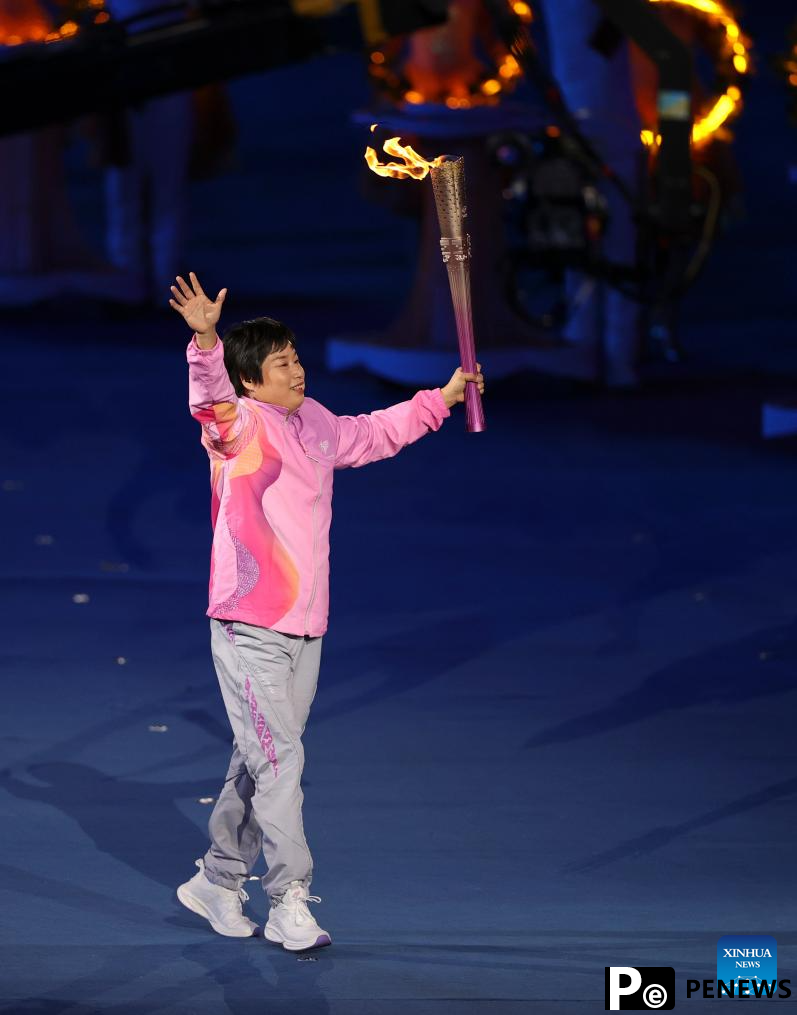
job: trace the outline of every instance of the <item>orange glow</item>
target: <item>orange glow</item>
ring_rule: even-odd
[[[729,15],[724,9],[721,3],[711,0],[649,0],[653,2],[675,3],[680,6],[685,6],[720,20],[729,19]]]
[[[394,100],[416,105],[424,103],[443,104],[452,109],[463,109],[483,105],[495,105],[516,86],[524,73],[518,59],[498,40],[488,45],[489,59],[485,61],[484,78],[458,80],[455,69],[447,69],[445,75],[448,79],[441,88],[436,83],[428,84],[422,75],[410,76],[410,80],[396,86],[400,74],[393,73],[391,66],[401,59],[391,49],[371,51],[369,58],[369,73],[378,86],[389,93]],[[533,21],[533,10],[527,0],[504,0],[505,5],[524,24]],[[531,45],[531,40],[527,37],[524,45]],[[491,59],[495,67],[489,66]]]
[[[386,140],[382,148],[387,155],[403,160],[398,162],[381,163],[375,149],[367,146],[365,153],[365,158],[369,168],[379,176],[397,179],[411,179],[422,180],[427,176],[430,170],[442,164],[445,160],[445,156],[438,156],[430,162],[424,159],[411,146],[402,146],[400,137],[396,137]]]
[[[512,80],[517,77],[521,76],[522,72],[519,64],[512,54],[507,54],[504,58],[499,67],[498,72],[501,77],[508,81]]]
[[[555,125],[550,125],[546,127],[545,132],[548,137],[555,138],[561,136],[561,132],[560,128]]]
[[[95,16],[94,21],[96,24],[104,23],[110,20],[110,16],[108,12],[102,11]]]
[[[734,111],[736,104],[726,92],[717,101],[709,113],[693,125],[692,139],[694,144],[698,145],[704,142],[723,125]]]
[[[735,73],[743,75],[749,71],[749,40],[745,39],[739,26],[730,10],[718,0],[648,0],[652,2],[688,9],[712,23],[723,27],[726,39],[726,57],[732,65]],[[740,112],[742,95],[741,90],[733,84],[728,86],[705,113],[695,119],[692,132],[692,144],[698,146],[707,143],[717,132],[721,132],[729,119]],[[661,142],[660,136],[654,137],[653,132],[645,129],[642,133],[643,144],[650,147]]]
[[[52,23],[47,13],[37,0],[15,0],[14,4],[0,3],[0,45],[15,46],[25,43],[43,41],[52,29]]]

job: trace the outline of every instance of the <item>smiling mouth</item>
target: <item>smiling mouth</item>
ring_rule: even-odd
[[[303,382],[301,384],[293,386],[292,389],[293,390],[299,391],[303,391],[305,386]]]

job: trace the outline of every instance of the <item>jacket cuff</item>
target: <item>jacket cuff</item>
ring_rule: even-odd
[[[219,353],[219,349],[222,345],[220,338],[216,335],[216,344],[210,349],[203,349],[197,345],[197,334],[195,332],[188,345],[187,353],[189,360],[193,356],[198,356],[203,357]]]
[[[436,401],[440,408],[440,415],[443,419],[448,417],[451,415],[451,411],[445,401],[441,388],[433,389],[433,395],[437,395]]]

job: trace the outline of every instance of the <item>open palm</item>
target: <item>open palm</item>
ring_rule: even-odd
[[[192,330],[198,334],[203,334],[214,331],[220,317],[222,306],[228,290],[222,288],[214,302],[205,294],[195,274],[190,271],[188,284],[180,275],[176,278],[177,286],[170,286],[173,297],[168,304],[181,315]]]

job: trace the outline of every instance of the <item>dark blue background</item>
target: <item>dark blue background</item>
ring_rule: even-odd
[[[184,324],[174,315],[110,318],[102,308],[70,301],[3,317],[5,438],[2,447],[3,751],[0,798],[6,834],[0,864],[5,951],[4,1010],[18,1012],[442,1013],[600,1010],[604,965],[673,965],[679,979],[714,977],[716,940],[725,933],[772,933],[779,944],[779,977],[789,977],[797,943],[787,892],[792,879],[797,759],[794,743],[797,541],[793,447],[759,439],[760,406],[769,399],[795,397],[794,265],[796,129],[788,124],[786,89],[770,63],[784,47],[791,5],[767,3],[743,13],[759,60],[734,147],[745,178],[745,217],[726,234],[683,311],[684,366],[654,368],[642,394],[613,397],[527,376],[491,387],[485,358],[487,433],[466,435],[462,412],[397,459],[337,477],[331,623],[307,743],[306,827],[316,861],[319,916],[335,946],[307,964],[258,942],[219,939],[176,903],[173,891],[205,849],[206,796],[219,790],[230,739],[207,648],[205,610],[209,529],[206,460],[185,403]],[[360,58],[345,53],[230,85],[242,135],[236,171],[194,187],[188,267],[231,294],[224,324],[256,311],[282,317],[297,331],[308,372],[308,392],[341,414],[366,411],[405,397],[366,375],[329,376],[323,368],[323,341],[328,334],[369,330],[388,319],[402,297],[413,259],[412,230],[363,200],[357,188],[364,137],[348,116],[369,100]],[[70,185],[86,231],[100,243],[100,180],[73,151]]]

